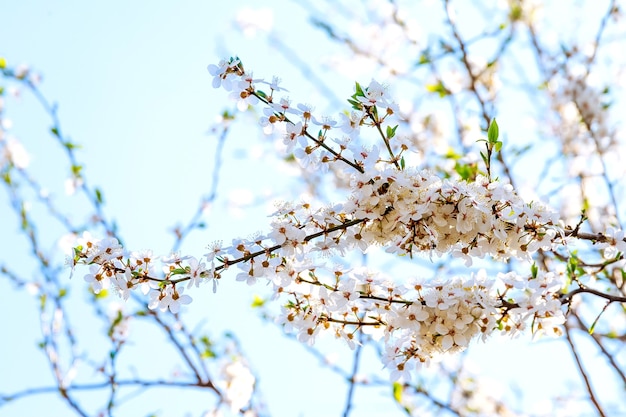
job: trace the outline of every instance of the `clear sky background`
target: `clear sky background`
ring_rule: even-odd
[[[190,1],[168,2],[0,0],[0,53],[13,65],[23,63],[43,74],[42,92],[57,104],[64,133],[82,146],[78,153],[90,182],[103,188],[107,212],[116,219],[128,249],[152,249],[158,254],[168,253],[172,243],[171,227],[195,214],[200,197],[210,191],[217,138],[209,132],[221,110],[234,107],[223,90],[213,90],[206,66],[236,53],[261,77],[280,75],[294,100],[319,104],[317,108],[324,111],[333,100],[316,91],[315,86],[283,56],[270,46],[261,32],[247,37],[232,26],[238,8],[271,8],[275,29],[292,49],[316,64],[318,57],[334,48],[321,33],[308,27],[306,12],[293,1]],[[273,416],[340,415],[345,397],[344,388],[338,378],[319,368],[317,360],[296,343],[281,336],[279,329],[262,321],[249,307],[253,296],[263,288],[246,288],[227,273],[216,296],[206,288],[191,293],[195,301],[183,312],[216,336],[235,327]],[[236,124],[226,144],[217,200],[207,215],[208,229],[191,234],[182,251],[200,257],[207,243],[221,238],[225,241],[266,229],[272,199],[291,196],[290,186],[297,180],[293,171],[280,167],[270,145],[263,140],[252,117],[247,124]],[[557,385],[547,374],[558,368],[559,381],[577,379],[570,357],[557,348],[562,341],[541,342],[528,347],[529,334],[517,341],[496,338],[486,345],[478,344],[471,349],[470,358],[479,364],[483,375],[501,384],[516,383],[537,403],[558,394],[567,395],[571,387]],[[0,281],[0,315],[5,318],[0,325],[0,391],[5,392],[51,382],[36,346],[38,320],[33,298]],[[15,125],[11,133],[20,138],[32,155],[32,172],[44,178],[52,194],[65,198],[63,185],[69,166],[56,164],[62,157],[47,132],[51,122],[26,91],[21,98],[11,100],[9,115]],[[0,223],[0,253],[27,274],[36,274],[22,256],[28,245],[16,234],[18,222],[4,221]],[[42,414],[53,415],[59,404],[46,402],[49,397],[35,397],[0,408],[0,417]],[[148,351],[137,349],[137,369],[158,368],[165,342],[162,336],[143,328]],[[183,391],[171,395],[158,390],[145,396],[162,415],[180,415],[187,401]],[[357,407],[359,417],[382,415],[393,406],[385,392],[358,391],[367,398],[368,409]],[[350,96],[354,78],[335,75],[326,82],[343,96]],[[86,285],[79,272],[69,285],[70,291],[86,295],[72,306],[78,313],[87,299]],[[329,342],[327,350],[336,350],[341,365],[349,366],[350,353],[347,347]],[[79,198],[63,202],[65,209],[82,216],[86,203]],[[39,225],[52,247],[60,229],[56,224]],[[86,334],[102,330],[92,328],[88,318],[77,315],[75,325]],[[0,217],[10,218],[4,195],[0,201]],[[123,415],[137,415],[128,409]],[[381,366],[374,358],[372,367]]]

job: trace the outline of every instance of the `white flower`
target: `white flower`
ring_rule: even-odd
[[[183,256],[178,252],[174,252],[167,256],[163,256],[161,260],[163,264],[167,267],[170,265],[176,265],[181,263],[184,261],[188,260],[192,257],[188,255]]]
[[[133,281],[132,273],[130,268],[126,267],[124,270],[124,273],[116,273],[114,277],[115,286],[119,293],[120,297],[127,301],[130,296],[130,291],[135,287],[135,283]]]
[[[190,278],[187,289],[194,285],[198,287],[202,281],[204,277],[202,276],[206,273],[206,268],[205,263],[198,261],[195,257],[191,257],[188,261],[189,265],[187,268],[188,272],[179,277],[187,276]]]
[[[89,268],[89,273],[83,276],[86,283],[90,283],[93,290],[95,294],[99,294],[103,290],[108,289],[110,285],[110,275],[103,269],[101,265],[96,264],[92,264]]]
[[[264,81],[264,83],[269,85],[270,89],[276,92],[279,91],[289,91],[284,88],[280,87],[279,85],[282,81],[279,77],[275,76],[273,76],[271,82],[268,82]],[[288,105],[290,100],[286,99],[281,99],[280,102],[281,106],[283,106],[283,112],[288,111],[289,107]],[[284,105],[285,101],[287,105],[285,109]],[[291,110],[291,111],[295,113],[295,111]]]
[[[359,133],[361,124],[363,120],[363,114],[352,111],[349,116],[348,116],[343,113],[339,114],[340,121],[338,126],[343,132],[347,134],[352,138],[357,137]]]
[[[2,158],[0,158],[0,168],[2,165],[2,160],[5,159],[18,168],[23,169],[27,168],[30,162],[30,157],[26,150],[20,142],[13,138],[10,138],[2,149]],[[0,144],[2,143],[0,140]]]
[[[190,296],[183,294],[184,288],[177,288],[174,286],[169,286],[160,291],[151,291],[150,296],[149,308],[154,309],[159,308],[162,312],[168,309],[175,314],[179,312],[181,305],[188,305],[192,300]]]
[[[212,83],[213,88],[225,87],[223,88],[229,92],[232,88],[232,79],[235,75],[234,74],[241,63],[239,59],[235,58],[228,61],[224,60],[221,60],[218,65],[210,64],[207,68],[210,74],[214,76]]]
[[[220,256],[223,253],[222,248],[223,242],[221,241],[216,241],[208,245],[209,252],[204,255],[206,258],[208,262],[213,262],[215,258]]]
[[[224,399],[230,406],[232,413],[238,413],[248,405],[254,391],[255,377],[250,371],[248,367],[244,364],[242,360],[236,360],[224,365],[221,371],[221,380],[217,383],[225,390]]]
[[[256,284],[257,280],[257,276],[255,276],[254,272],[254,268],[251,267],[251,268],[246,271],[243,271],[237,274],[236,279],[236,281],[242,282],[245,281],[248,285],[252,285]],[[250,261],[254,263],[254,260]]]
[[[617,229],[613,227],[608,227],[604,234],[607,239],[607,242],[601,244],[600,248],[604,248],[603,253],[604,259],[612,259],[616,257],[618,253],[626,253],[626,243],[624,239],[625,234],[623,230]]]
[[[286,133],[283,138],[283,142],[286,147],[286,152],[292,152],[295,146],[298,142],[299,138],[303,137],[304,132],[302,123],[299,122],[294,124],[288,123],[285,125]],[[306,145],[306,140],[304,140],[304,144]]]
[[[386,105],[385,94],[385,88],[381,84],[376,81],[372,79],[370,83],[367,88],[363,90],[365,97],[357,97],[357,100],[367,106],[373,106],[379,104]]]

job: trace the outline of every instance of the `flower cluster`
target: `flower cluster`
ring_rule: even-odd
[[[558,122],[563,139],[563,152],[568,155],[585,155],[593,154],[594,144],[592,139],[603,141],[602,146],[604,151],[615,148],[616,144],[607,119],[607,112],[603,111],[609,104],[607,96],[608,88],[603,90],[597,86],[590,85],[585,77],[568,74],[560,85],[555,82],[553,88],[555,90],[553,106],[561,118]],[[590,147],[593,152],[588,152]]]
[[[153,309],[157,308],[163,311],[169,309],[172,313],[177,313],[182,305],[189,304],[192,300],[190,296],[183,293],[185,287],[176,285],[170,279],[175,278],[188,281],[188,286],[198,285],[201,278],[216,277],[205,268],[205,264],[190,256],[181,257],[175,254],[165,257],[154,257],[151,251],[135,252],[127,253],[115,238],[108,238],[100,240],[91,238],[90,234],[85,234],[74,249],[73,265],[79,262],[89,265],[89,273],[84,275],[84,280],[91,284],[92,289],[96,294],[111,287],[125,300],[129,299],[131,290],[139,289],[144,295],[148,294],[150,300],[148,304],[149,308]],[[161,269],[158,264],[160,259]]]
[[[366,269],[347,270],[335,265],[330,267],[320,260],[315,263],[311,261],[321,245],[307,245],[301,233],[291,232],[284,225],[275,230],[276,240],[283,240],[281,257],[271,254],[268,248],[258,255],[245,248],[250,242],[239,241],[236,247],[218,249],[224,264],[206,271],[195,258],[170,257],[162,259],[165,278],[158,278],[152,266],[154,259],[147,255],[125,257],[114,239],[84,241],[86,249],[77,253],[78,259],[91,263],[90,273],[85,276],[96,292],[111,285],[124,297],[127,289],[144,286],[150,293],[150,307],[178,311],[181,305],[191,301],[190,296],[182,294],[181,282],[197,283],[215,281],[224,265],[237,263],[241,271],[236,279],[252,284],[262,277],[273,284],[274,296],[288,298],[277,321],[298,335],[301,342],[313,344],[320,331],[328,331],[355,347],[357,330],[383,339],[387,349],[386,365],[393,370],[392,377],[399,378],[418,365],[427,363],[439,354],[463,349],[476,337],[486,338],[495,331],[515,335],[532,323],[536,331],[557,334],[564,319],[559,294],[564,284],[562,275],[538,272],[533,278],[514,273],[500,274],[492,280],[482,271],[468,278],[457,277],[448,279],[428,280],[414,278],[398,283]],[[241,257],[228,261],[227,252],[234,256],[238,251]],[[300,241],[293,240],[299,233]]]
[[[407,147],[400,138],[390,141],[395,135],[395,128],[388,126],[386,133],[381,129],[388,118],[398,112],[398,105],[389,99],[386,87],[373,79],[366,88],[357,83],[355,87],[355,92],[349,101],[354,110],[348,115],[342,113],[338,117],[339,123],[332,118],[314,115],[311,106],[303,103],[293,104],[288,97],[276,98],[274,93],[286,90],[279,86],[279,78],[274,76],[271,82],[258,78],[254,78],[251,73],[244,70],[243,65],[238,58],[232,58],[227,61],[223,60],[217,65],[209,65],[208,70],[213,76],[213,87],[222,87],[230,92],[231,98],[238,100],[238,108],[243,110],[262,101],[266,106],[261,123],[264,127],[279,127],[284,131],[283,142],[286,151],[293,154],[303,166],[326,171],[329,165],[340,161],[349,173],[358,172],[364,173],[373,167],[380,159],[380,146],[366,146],[361,139],[361,126],[376,127],[383,136],[389,155],[389,160],[399,167],[398,162]],[[267,85],[271,93],[258,89],[256,85]],[[315,129],[316,134],[308,132],[310,128]]]
[[[530,261],[530,255],[539,249],[549,249],[558,235],[558,220],[555,214],[540,203],[527,204],[515,193],[510,185],[497,182],[489,182],[487,178],[479,176],[474,182],[444,180],[427,171],[395,171],[387,169],[370,179],[362,175],[355,178],[352,198],[347,205],[356,218],[366,218],[370,220],[360,233],[366,241],[377,242],[388,247],[388,251],[409,254],[418,251],[431,251],[439,255],[449,253],[464,258],[469,266],[473,257],[483,258],[487,255],[497,258],[506,259],[512,256]]]
[[[360,330],[384,341],[386,355],[385,364],[392,372],[392,379],[408,377],[411,370],[428,363],[441,354],[465,349],[471,340],[479,337],[485,339],[495,331],[514,336],[526,328],[528,322],[532,322],[535,330],[550,334],[559,334],[564,319],[558,294],[563,285],[563,277],[550,273],[540,273],[533,277],[524,277],[514,273],[500,274],[494,279],[488,278],[484,270],[468,278],[457,277],[437,280],[409,279],[400,284],[367,270],[342,271],[335,268],[332,278],[323,280],[318,271],[324,268],[310,266],[306,270],[300,271],[287,287],[279,287],[277,292],[290,294],[291,298],[279,320],[287,329],[298,333],[298,340],[312,344],[319,331],[330,330],[337,337],[345,339],[351,347],[355,344],[355,331]]]
[[[236,413],[245,408],[249,403],[254,391],[255,378],[246,365],[242,360],[236,360],[225,363],[221,370],[220,388],[224,389],[224,401],[229,405],[232,412]]]

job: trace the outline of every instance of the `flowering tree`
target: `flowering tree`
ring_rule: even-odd
[[[623,414],[625,314],[623,204],[623,168],[618,161],[624,149],[623,131],[612,114],[619,114],[622,67],[610,49],[623,44],[622,7],[614,0],[581,14],[579,38],[550,32],[560,18],[548,5],[512,1],[483,8],[443,1],[432,14],[442,23],[427,36],[415,30],[430,25],[419,21],[422,5],[372,1],[364,15],[331,2],[318,4],[337,13],[310,9],[313,25],[342,48],[330,67],[357,75],[356,64],[370,76],[355,83],[344,99],[302,60],[291,59],[293,52],[259,15],[242,13],[239,22],[243,30],[266,30],[269,41],[314,83],[334,112],[330,115],[297,98],[298,90],[277,78],[256,78],[242,55],[208,65],[213,87],[227,91],[240,113],[225,110],[217,133],[212,187],[187,225],[175,229],[176,240],[171,255],[126,247],[103,205],[103,191],[90,185],[73,143],[63,132],[55,109],[42,95],[32,72],[0,62],[5,80],[30,90],[52,119],[51,135],[65,152],[70,165],[69,187],[86,195],[92,216],[82,224],[62,214],[30,172],[20,142],[8,137],[2,139],[4,184],[43,278],[29,281],[4,264],[1,272],[17,287],[30,287],[41,302],[43,348],[55,378],[54,390],[78,415],[113,414],[120,405],[123,387],[194,387],[210,393],[213,405],[201,407],[209,414],[270,415],[236,336],[228,333],[220,343],[189,328],[184,317],[196,294],[219,293],[226,279],[265,286],[252,305],[264,316],[319,356],[318,342],[325,335],[335,336],[353,353],[351,370],[325,362],[348,386],[343,415],[351,414],[357,389],[384,386],[400,414],[495,415],[571,415],[573,409],[604,416]],[[200,257],[177,251],[185,238],[200,225],[205,208],[216,199],[223,145],[233,123],[250,118],[253,111],[268,144],[275,144],[286,165],[299,172],[305,192],[278,203],[265,228],[248,237],[210,243]],[[572,394],[565,405],[519,406],[488,391],[462,359],[477,344],[514,337],[564,340],[580,378],[581,397]],[[107,325],[108,359],[95,366],[99,382],[74,381],[82,366],[74,329],[67,320],[66,289],[70,272],[56,267],[44,252],[24,193],[32,193],[73,239],[68,261],[71,272],[89,283],[95,315]],[[166,334],[186,369],[179,378],[128,377],[116,361],[129,343],[129,324],[144,319]],[[597,352],[610,374],[609,388],[598,389],[598,377],[584,365]],[[78,398],[85,389],[107,393],[105,405],[93,410]],[[110,289],[135,309],[108,308]],[[366,353],[384,370],[361,370]],[[38,393],[27,390],[3,395],[3,402]],[[60,350],[69,344],[68,357],[61,360]],[[472,26],[462,16],[482,19]]]

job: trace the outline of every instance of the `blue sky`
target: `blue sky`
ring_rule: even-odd
[[[20,1],[0,0],[0,54],[12,64],[26,64],[44,75],[42,89],[47,98],[59,104],[59,116],[65,133],[83,147],[78,154],[93,185],[102,186],[108,212],[115,217],[130,249],[152,248],[156,253],[167,253],[172,244],[171,227],[193,216],[200,197],[210,189],[216,138],[207,132],[223,109],[234,107],[223,90],[214,90],[205,66],[236,53],[262,77],[281,76],[293,96],[303,101],[319,102],[318,109],[325,110],[327,101],[302,74],[291,66],[289,60],[269,47],[260,33],[254,39],[234,31],[232,21],[238,7],[259,7],[256,1],[216,2],[144,2]],[[339,415],[345,395],[340,381],[315,365],[316,361],[296,343],[282,338],[277,328],[264,323],[248,308],[254,294],[263,290],[246,288],[227,275],[216,296],[209,291],[192,293],[195,300],[185,313],[217,335],[231,327],[230,322],[250,323],[239,330],[243,348],[250,357],[273,415],[288,416],[295,410],[304,410],[301,415]],[[275,172],[271,146],[263,142],[253,118],[234,127],[225,149],[225,161],[217,200],[208,217],[208,229],[192,234],[183,247],[184,252],[200,257],[207,243],[217,239],[227,240],[265,229],[271,199],[288,194],[295,179],[287,172]],[[576,376],[568,357],[545,346],[564,342],[542,342],[528,349],[524,341],[511,342],[499,339],[472,349],[472,357],[481,364],[484,375],[499,379],[509,375],[538,399],[565,391],[554,382],[527,371],[530,363],[535,371],[556,368]],[[33,153],[32,170],[43,179],[53,194],[63,197],[63,182],[69,169],[55,145],[47,134],[50,122],[26,93],[9,108],[15,134]],[[37,332],[0,345],[0,374],[11,375],[11,382],[0,377],[0,392],[29,385],[37,372],[38,384],[47,381],[36,345]],[[300,54],[313,57],[332,48],[320,32],[302,30],[308,19],[296,2],[274,1],[262,2],[273,11],[277,29]],[[11,298],[0,303],[0,314],[8,318],[18,310],[20,318],[5,321],[0,330],[5,335],[30,333],[39,324],[34,309],[24,307],[35,302],[23,292],[12,291]],[[0,239],[0,250],[27,274],[36,273],[19,262],[26,244],[18,237]],[[42,411],[39,402],[27,400],[0,410],[0,417]],[[341,96],[350,96],[353,80],[336,75],[328,84],[341,90]],[[384,399],[374,401],[358,415],[379,415],[391,405]],[[147,360],[157,360],[163,338],[144,329],[147,338],[155,343]],[[86,204],[79,198],[65,200],[65,209],[82,216]],[[158,395],[148,397],[165,416],[175,412],[177,404],[160,404]],[[60,228],[52,223],[41,230],[52,246]],[[76,294],[87,293],[80,274],[68,285]],[[9,222],[0,222],[1,235],[13,235],[18,227]],[[291,381],[309,380],[313,390],[324,392],[318,396]],[[78,319],[77,326],[87,333],[93,330],[88,321]],[[349,361],[348,348],[340,348],[339,361]],[[0,216],[9,216],[4,199],[0,201]],[[72,306],[79,315],[87,296]],[[254,197],[250,203],[240,200],[248,189]],[[298,375],[297,368],[306,363],[306,375]],[[325,391],[323,386],[337,384],[337,390]],[[488,360],[504,350],[509,355]],[[177,392],[178,402],[188,398]],[[0,291],[11,291],[1,282]],[[367,390],[358,393],[372,399]]]

